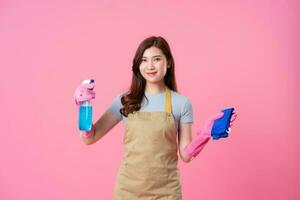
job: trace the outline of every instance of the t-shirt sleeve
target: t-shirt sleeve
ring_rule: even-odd
[[[180,123],[192,123],[193,121],[193,113],[191,101],[187,98],[184,104],[184,105],[181,110]]]
[[[114,115],[120,120],[122,119],[122,114],[121,116],[120,110],[122,107],[123,106],[121,102],[121,98],[122,94],[118,94],[120,95],[117,95],[111,104],[108,108],[107,111],[113,114]]]

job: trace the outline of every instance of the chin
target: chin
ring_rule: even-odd
[[[153,80],[146,79],[147,82],[153,84],[157,84],[162,82],[162,79],[155,80],[151,79]]]

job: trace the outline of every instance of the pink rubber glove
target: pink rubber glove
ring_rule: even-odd
[[[95,92],[93,91],[95,84],[93,83],[91,84],[80,84],[76,89],[74,95],[75,102],[78,107],[83,101],[90,100],[95,98]]]
[[[218,112],[217,114],[210,118],[205,122],[203,128],[198,131],[196,136],[191,143],[187,145],[187,146],[184,150],[185,152],[190,158],[195,157],[199,154],[210,139],[211,135],[212,126],[213,126],[215,120],[222,117],[225,114],[222,112]]]
[[[74,96],[75,103],[77,107],[77,111],[78,111],[81,104],[82,103],[87,100],[90,100],[95,98],[95,92],[93,91],[95,84],[93,83],[89,84],[81,84],[77,87],[75,91]],[[92,125],[92,129],[91,130],[87,132],[88,131],[80,131],[80,136],[81,138],[85,138],[92,137],[94,133],[95,129],[94,125]]]

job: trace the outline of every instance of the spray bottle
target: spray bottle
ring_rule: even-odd
[[[85,100],[87,101],[83,101],[80,105],[79,112],[79,116],[78,120],[79,130],[84,131],[90,131],[92,128],[92,123],[93,113],[91,100]],[[89,79],[82,81],[81,85],[82,84],[91,84],[95,82],[93,79]]]

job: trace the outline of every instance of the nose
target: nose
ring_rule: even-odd
[[[153,69],[154,67],[153,63],[151,62],[153,61],[149,61],[147,64],[147,68],[149,69]]]

